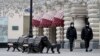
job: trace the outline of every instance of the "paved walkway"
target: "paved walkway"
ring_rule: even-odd
[[[0,56],[100,56],[100,49],[96,49],[91,52],[85,52],[85,50],[83,49],[75,49],[73,50],[75,51],[71,52],[67,49],[61,49],[61,54],[56,53],[54,54],[51,53],[51,51],[48,53],[49,54],[45,53],[45,49],[43,54],[37,53],[30,53],[30,54],[19,52],[18,51],[12,52],[12,50],[11,50],[7,52],[6,49],[0,49]]]

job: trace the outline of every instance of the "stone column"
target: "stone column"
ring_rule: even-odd
[[[70,3],[65,3],[64,6],[64,40],[65,44],[64,42],[64,48],[68,48],[69,45],[67,44],[69,43],[66,37],[66,33],[69,26],[70,26],[70,22],[72,21],[72,18],[70,14],[70,8],[71,10],[70,6],[71,8],[70,4],[71,5]]]
[[[44,32],[43,33],[45,36],[50,37],[49,34],[49,28],[43,28]]]
[[[60,19],[64,18],[63,17],[64,11],[63,10],[64,6],[63,3],[64,5],[64,0],[56,0],[55,4],[55,8],[57,12],[58,13],[54,16]],[[64,41],[64,36],[63,31],[64,33],[63,28],[65,27],[57,26],[56,29],[56,42],[62,44]]]
[[[42,28],[36,27],[34,25],[33,30],[33,36],[39,36],[43,35],[43,33]],[[42,13],[41,10],[35,10],[33,19],[40,20],[42,16],[43,11]]]
[[[33,28],[33,36],[37,36],[37,32],[38,28],[33,26],[32,30]],[[35,9],[34,16],[35,17],[37,15],[38,11],[36,10]]]
[[[86,6],[87,5],[83,5],[79,3],[73,3],[71,9],[72,17],[74,17],[74,24],[77,31],[77,41],[75,41],[75,48],[80,48],[81,36],[81,31],[85,24],[83,16],[86,15],[87,15]]]
[[[42,36],[43,34],[43,28],[35,27],[33,27],[33,36]]]
[[[33,36],[39,36],[39,28],[37,27],[33,27]]]
[[[44,26],[43,31],[43,35],[48,37],[49,40],[50,38],[50,34],[49,31],[50,33],[49,29],[51,28],[45,28]],[[45,1],[46,6],[45,4],[43,7],[44,14],[45,13],[49,12],[47,11],[51,9],[48,9],[48,8],[50,1]]]
[[[56,27],[56,41],[62,45],[62,47],[63,47],[62,43],[63,45],[64,39],[64,32],[63,34],[64,30],[63,27]]]
[[[43,28],[39,28],[38,31],[39,29],[39,36],[43,36]]]
[[[100,11],[98,5],[98,1],[96,0],[90,0],[92,1],[88,1],[88,7],[87,5],[88,9],[88,13],[90,25],[92,27],[93,31],[93,35],[94,41],[92,42],[96,44],[92,45],[96,47],[94,48],[98,48],[99,40],[99,32],[100,34],[99,27],[99,23],[100,17],[99,19],[100,14],[99,13]]]

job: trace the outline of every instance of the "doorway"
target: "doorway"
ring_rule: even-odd
[[[50,30],[50,38],[49,39],[51,43],[56,43],[56,27],[51,27],[53,28],[50,28],[49,32]]]
[[[43,28],[39,28],[39,36],[43,36]]]

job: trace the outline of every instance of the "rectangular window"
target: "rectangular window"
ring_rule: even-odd
[[[18,30],[18,26],[12,26],[12,30]]]

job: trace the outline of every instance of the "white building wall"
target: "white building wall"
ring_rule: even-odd
[[[66,3],[64,5],[64,13],[65,11],[64,16],[64,42],[65,40],[64,48],[68,48],[68,43],[69,45],[68,40],[66,37],[66,34],[67,30],[70,25],[71,22],[73,22],[72,19],[70,12],[71,13],[70,9],[71,10],[70,6],[72,5],[69,3],[70,4]]]
[[[88,4],[88,11],[89,21],[91,26],[93,30],[94,40],[98,40],[99,38],[99,32],[100,34],[99,29],[99,13],[98,2],[96,1],[91,1],[93,2],[89,1]]]
[[[71,7],[66,3],[65,2],[64,9],[65,13],[64,14],[65,18],[64,16],[64,35],[65,39],[64,37],[64,40],[67,41],[66,37],[65,37],[66,36],[66,32],[68,27],[70,23],[71,21],[72,23],[72,16],[69,14],[71,13],[70,10],[73,12],[74,11],[75,13],[75,14],[79,14],[84,13],[85,10],[84,9],[87,9],[88,10],[89,21],[93,29],[93,32],[95,32],[94,35],[94,37],[96,40],[100,39],[99,35],[100,37],[100,23],[98,22],[100,22],[97,13],[98,15],[98,9],[94,8],[98,6],[94,3],[92,3],[94,1],[91,0],[91,3],[90,4],[87,4],[87,8],[84,8],[84,5],[82,9],[82,6],[81,5],[75,6],[77,7],[73,6],[72,6],[71,10],[69,7]],[[16,39],[20,36],[23,35],[23,20],[24,22],[23,16],[21,16],[17,14],[13,13],[15,14],[13,16],[8,18],[9,19],[8,24],[8,39]],[[83,22],[83,19],[78,18],[81,19],[80,20],[81,22],[78,22],[80,21],[78,19],[75,19],[75,21],[74,23],[76,24],[74,25],[80,28],[79,26],[82,26],[80,25],[84,26],[84,24],[82,23]],[[42,29],[44,30],[43,34],[44,32],[44,35],[49,36],[49,32],[50,34],[49,29],[50,28],[46,28]],[[19,30],[15,31],[16,30],[12,30],[12,26],[19,26]],[[36,27],[34,30],[33,28],[33,31],[37,31],[32,34],[34,35],[39,35],[37,34],[38,30]],[[80,32],[78,32],[78,36],[80,36],[80,33],[79,35]],[[77,28],[78,30],[79,31],[81,30]],[[79,37],[78,40],[81,40]],[[82,10],[80,11],[78,11],[79,10],[77,9]],[[77,11],[79,12],[77,13],[76,13]],[[44,9],[47,10],[49,9]],[[76,11],[73,10],[78,10]],[[78,23],[81,23],[82,24],[80,24]]]
[[[20,36],[22,36],[23,32],[23,16],[16,14],[15,13],[13,17],[9,17],[8,20],[8,39],[16,39]],[[18,30],[12,30],[12,26],[18,26]]]

